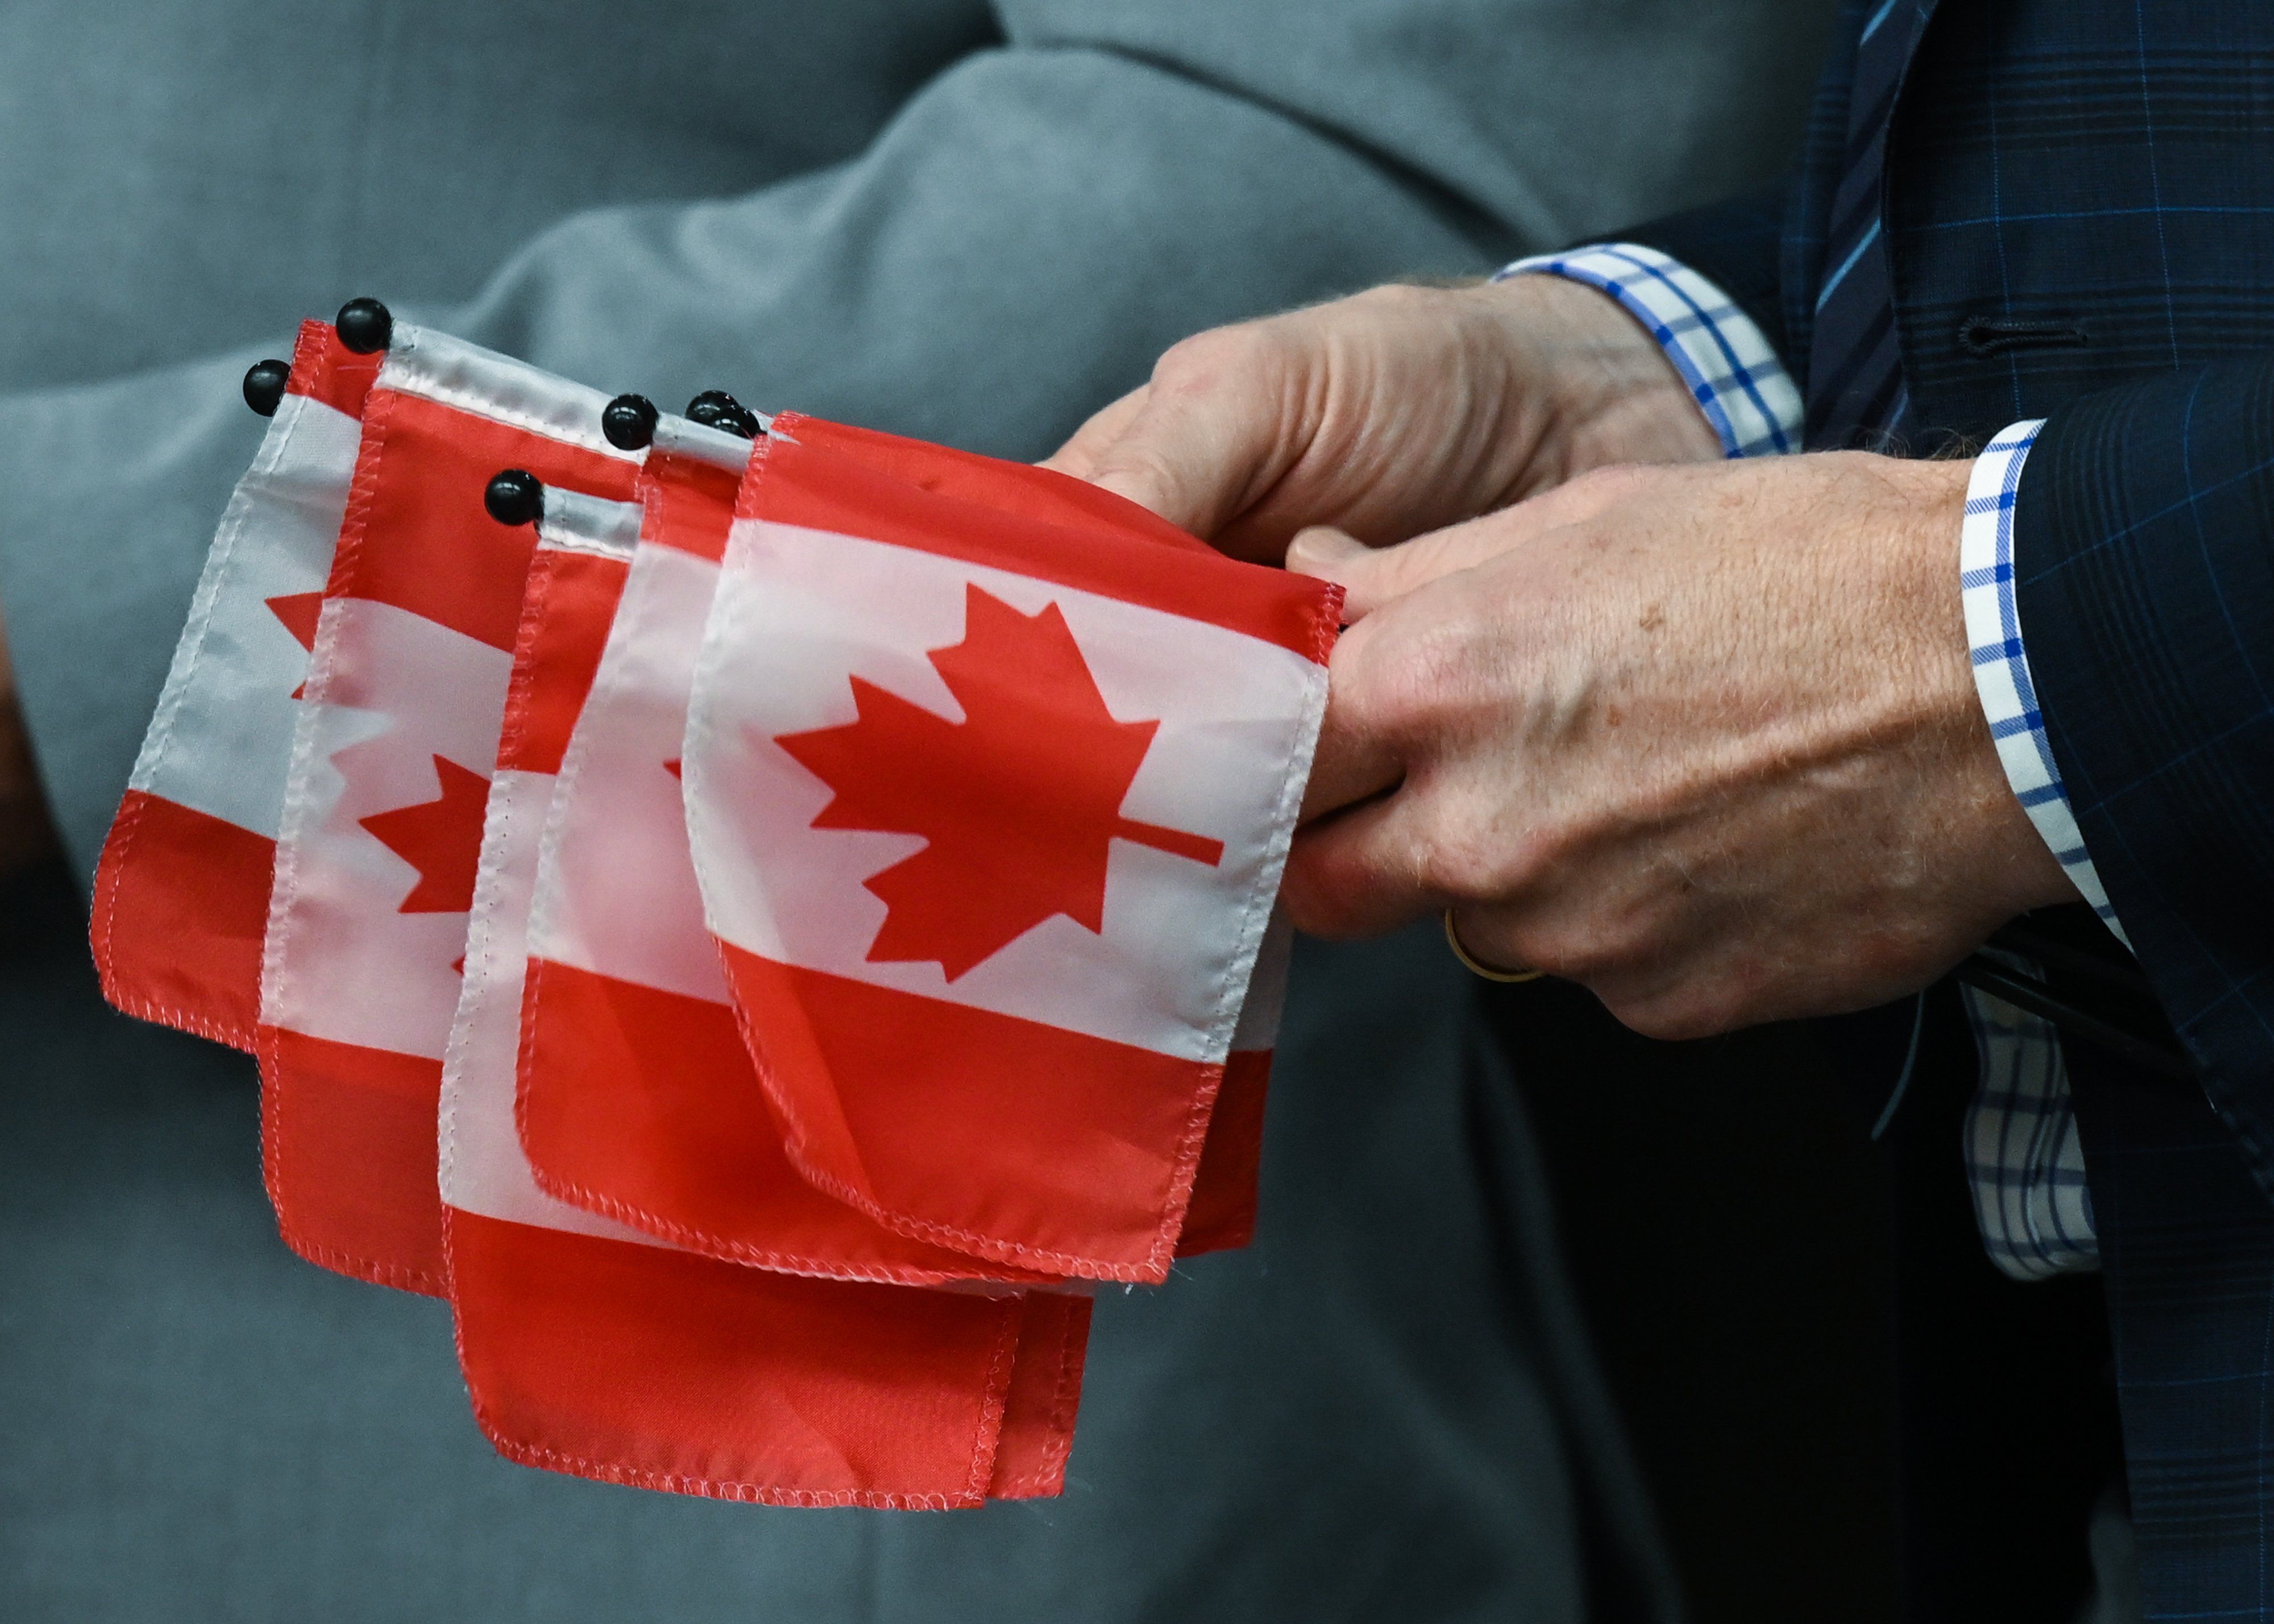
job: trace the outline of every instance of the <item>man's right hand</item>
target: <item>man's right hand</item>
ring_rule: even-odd
[[[1721,455],[1717,438],[1656,342],[1604,293],[1559,276],[1527,275],[1457,289],[1389,285],[1336,302],[1201,334],[1164,352],[1148,383],[1097,412],[1044,464],[1115,491],[1239,557],[1277,562],[1298,530],[1325,524],[1378,547],[1473,518],[1608,463],[1710,461]]]

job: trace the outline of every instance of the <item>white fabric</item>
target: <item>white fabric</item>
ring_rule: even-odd
[[[235,490],[208,553],[188,618],[129,786],[274,839],[277,831],[297,705],[290,696],[308,671],[309,653],[268,606],[267,599],[320,592],[328,573],[359,449],[360,422],[306,396],[287,395],[272,420],[256,458]]]
[[[324,1040],[440,1058],[460,990],[454,963],[463,953],[467,923],[463,914],[399,912],[420,876],[358,820],[435,801],[442,793],[434,756],[488,779],[493,769],[511,656],[421,616],[375,601],[342,598],[326,602],[289,776],[263,960],[261,1021]],[[328,650],[343,639],[358,650],[351,670],[333,665]]]
[[[600,432],[600,414],[611,397],[591,388],[436,330],[397,323],[375,386],[419,396],[625,462],[639,463],[645,453],[615,447]]]
[[[695,658],[719,575],[717,565],[675,548],[651,544],[636,549],[597,677],[566,755],[545,834],[528,931],[532,956],[721,1005],[731,1002],[714,944],[707,931],[689,853],[680,779],[665,766],[681,756]]]

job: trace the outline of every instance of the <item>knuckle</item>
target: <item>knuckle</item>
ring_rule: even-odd
[[[1344,633],[1357,696],[1368,720],[1379,729],[1403,737],[1427,739],[1449,733],[1475,686],[1466,678],[1472,662],[1465,628],[1446,617],[1403,614],[1393,611],[1366,619]]]
[[[1537,838],[1508,826],[1497,806],[1465,795],[1438,809],[1416,853],[1417,880],[1427,891],[1460,904],[1501,903],[1521,896],[1535,888],[1543,871]]]
[[[1375,285],[1349,297],[1344,303],[1354,309],[1361,308],[1385,312],[1405,312],[1432,310],[1444,301],[1444,290],[1411,282],[1388,282]]]
[[[1442,818],[1428,831],[1416,857],[1417,879],[1424,891],[1458,905],[1472,905],[1500,899],[1496,856],[1488,845],[1477,838],[1465,818]]]
[[[1187,395],[1209,391],[1250,375],[1276,358],[1280,348],[1267,323],[1246,323],[1209,329],[1181,340],[1166,350],[1156,361],[1152,378],[1155,388],[1171,395]]]

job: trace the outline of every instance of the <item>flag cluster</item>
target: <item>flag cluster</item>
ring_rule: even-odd
[[[286,1242],[329,1269],[448,1299],[478,1423],[511,1459],[591,1477],[776,1504],[950,1507],[1059,1491],[1083,1376],[1092,1282],[1161,1282],[1176,1256],[1245,1244],[1253,1227],[1263,1098],[1286,947],[1272,906],[1318,727],[1338,605],[1333,588],[1226,560],[1117,499],[1043,471],[784,413],[752,438],[651,413],[629,448],[605,434],[599,394],[439,334],[400,325],[370,354],[308,323],[264,444],[226,511],[96,880],[92,944],[114,1004],[258,1055],[266,1184]],[[483,492],[507,469],[542,488],[534,525],[493,517]]]

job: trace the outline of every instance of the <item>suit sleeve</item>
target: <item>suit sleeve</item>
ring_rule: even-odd
[[[1687,266],[1713,282],[1755,325],[1796,376],[1784,318],[1781,244],[1790,186],[1780,183],[1713,205],[1672,215],[1620,234],[1620,239],[1650,247]]]
[[[966,56],[915,93],[857,159],[736,196],[575,213],[523,244],[465,306],[400,312],[612,391],[634,388],[668,406],[719,387],[761,408],[793,407],[1005,455],[1040,455],[1094,407],[1143,378],[1158,352],[1192,330],[1401,276],[1477,272],[1517,250],[1731,186],[1774,160],[1799,102],[1806,62],[1766,67],[1751,42],[1824,10],[1821,0],[1740,0],[1711,11],[1648,0],[1649,28],[1608,28],[1591,8],[1534,0],[1355,0],[1324,15],[1305,0],[1216,8],[1157,1],[1005,0],[1005,46]],[[260,428],[237,396],[251,350],[88,387],[0,398],[0,580],[27,718],[60,830],[81,871],[90,868],[132,761],[215,518]]]
[[[2047,738],[2108,899],[2262,1182],[2274,1187],[2274,966],[2267,925],[2274,912],[2274,355],[2263,354],[2180,371],[2078,399],[2048,417],[2022,470],[2013,507],[2015,603]]]

